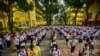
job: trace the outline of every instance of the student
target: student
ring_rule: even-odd
[[[25,39],[25,38],[21,33],[20,39],[20,43],[22,43]]]
[[[6,37],[6,43],[8,48],[11,47],[11,38],[10,34],[6,34],[5,39]]]
[[[2,56],[3,47],[2,38],[0,35],[0,56]]]
[[[30,48],[28,48],[27,53],[28,56],[41,56],[41,50],[39,46],[37,46],[35,41],[34,38],[31,42]]]
[[[69,41],[69,36],[67,36],[65,40],[66,40],[66,45],[68,45]]]
[[[84,54],[85,48],[81,48],[80,50],[79,48],[79,56],[84,56]]]
[[[16,35],[14,41],[14,42],[16,46],[17,50],[18,52],[20,48],[20,40]]]
[[[75,50],[76,44],[76,43],[75,39],[72,39],[71,44],[71,52],[73,55]]]
[[[40,46],[41,40],[39,37],[36,41],[37,46]]]
[[[54,45],[52,51],[51,52],[52,56],[60,56],[60,50],[59,50],[57,45],[58,44]]]
[[[25,46],[21,46],[21,48],[19,52],[18,51],[18,56],[27,56],[27,53],[25,49]]]
[[[90,50],[89,51],[90,48],[88,43],[85,43],[85,45],[84,56],[89,56]]]
[[[82,45],[83,41],[82,37],[84,36],[80,35],[79,38],[78,42],[79,42],[80,45]]]
[[[54,47],[52,46],[57,44],[55,40],[51,40],[50,47]]]
[[[93,54],[94,46],[94,41],[91,40],[91,44],[89,45],[90,47],[90,54]]]
[[[46,29],[44,29],[42,35],[42,40],[45,38],[46,34]]]
[[[87,37],[87,33],[84,29],[83,34],[83,40],[85,41]]]

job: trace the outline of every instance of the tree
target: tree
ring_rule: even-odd
[[[73,19],[74,21],[74,25],[76,25],[76,20],[77,14],[80,8],[82,8],[84,4],[81,0],[64,0],[68,6],[70,6],[75,9],[75,15]]]
[[[99,8],[97,13],[95,17],[95,24],[96,26],[98,22],[97,21],[98,17],[100,14],[100,8]]]
[[[6,26],[4,16],[3,10],[1,10],[2,14],[3,18],[2,16],[3,20],[4,23],[3,22],[4,25],[5,26]],[[7,31],[6,27],[5,27],[6,31]],[[3,2],[3,0],[0,1]]]
[[[55,13],[56,15],[59,11],[59,5],[57,0],[39,0],[39,2],[41,2],[43,6],[44,11],[43,9],[45,16],[45,18],[47,22],[47,25],[51,25],[52,20],[52,16],[53,17]]]
[[[12,33],[13,31],[13,6],[16,7],[17,10],[16,11],[18,10],[19,11],[27,12],[28,11],[33,9],[33,5],[32,2],[28,3],[27,0],[9,0],[3,1],[4,0],[0,1],[0,10],[4,11],[7,15],[8,19],[8,28]]]
[[[63,19],[59,21],[63,21],[63,25],[67,25],[67,11],[66,6],[62,5],[59,6],[60,10],[59,8],[59,13],[61,17],[59,18]]]
[[[88,10],[90,7],[95,1],[96,0],[83,0],[82,3],[83,1],[85,5],[86,4],[85,10],[86,14],[86,18],[84,26],[85,25],[86,27],[89,17],[88,13],[89,15]]]

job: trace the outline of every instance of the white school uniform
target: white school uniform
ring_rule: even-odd
[[[27,56],[26,51],[27,50],[21,50],[18,54],[18,56]]]
[[[20,38],[15,37],[15,42],[14,40],[15,44],[15,45],[19,45],[20,40],[18,39]]]
[[[9,35],[7,35],[6,38],[7,41],[10,41],[11,40],[11,36]]]
[[[26,38],[22,36],[21,36],[20,39],[20,41],[22,41]]]

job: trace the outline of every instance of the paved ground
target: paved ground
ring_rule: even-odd
[[[65,41],[64,40],[59,40],[56,42],[59,43],[59,47],[61,49],[61,56],[66,56],[67,55],[67,56],[70,56],[70,53],[67,52],[68,51],[68,47],[65,45]],[[49,56],[49,40],[45,40],[41,43],[42,54],[43,56]],[[16,51],[12,50],[12,48],[7,48],[7,49],[5,49],[5,53],[4,53],[4,56],[17,56],[17,54]],[[95,46],[95,49],[99,49],[100,50],[100,44],[99,44],[100,43],[100,40],[96,40],[96,46]],[[92,56],[100,56],[100,54],[95,53],[95,55]],[[78,50],[78,48],[80,48],[80,46],[77,46],[76,51]],[[77,54],[75,54],[75,56],[79,56]],[[76,53],[77,53],[77,52]]]
[[[61,39],[63,40],[59,40],[58,38],[57,42],[61,51],[61,56],[71,56],[69,52],[68,54],[68,49],[69,49],[65,42],[65,40]],[[40,47],[41,47],[42,52],[42,56],[49,56],[49,48],[50,40],[47,38],[43,40]],[[17,56],[16,50],[15,52],[12,48],[6,48],[4,51],[4,56]],[[100,40],[96,40],[95,47],[95,49],[98,49],[95,51],[100,50],[100,43],[99,45],[100,41]],[[79,56],[77,54],[77,50],[82,46],[78,45],[77,44],[76,50],[76,54],[73,56]],[[97,52],[95,52],[95,55],[89,55],[92,56],[100,56],[100,52],[98,55]]]

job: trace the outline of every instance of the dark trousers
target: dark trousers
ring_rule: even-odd
[[[20,48],[20,45],[16,45],[17,50],[21,49]]]
[[[75,47],[76,46],[72,46],[71,49],[71,53],[74,53]]]
[[[1,54],[4,52],[0,51],[0,56],[4,56]]]
[[[11,41],[8,41],[6,40],[7,47],[11,47]]]
[[[3,50],[3,45],[0,45],[0,50]]]

